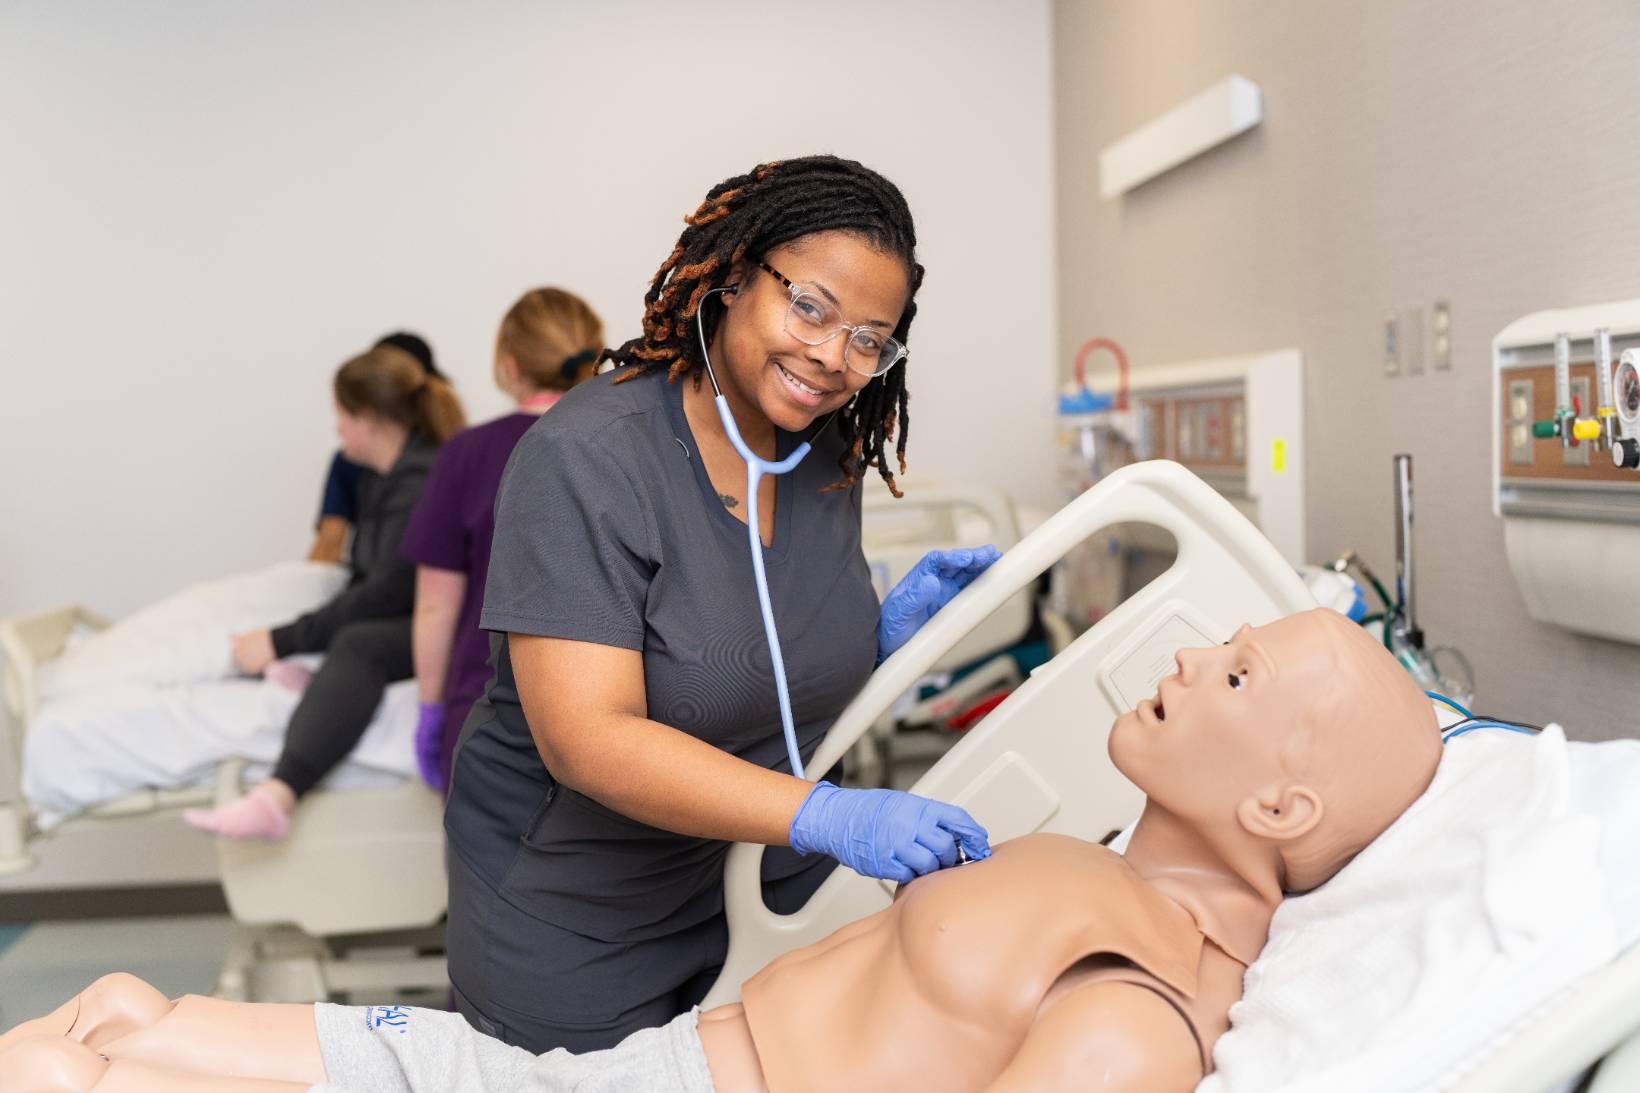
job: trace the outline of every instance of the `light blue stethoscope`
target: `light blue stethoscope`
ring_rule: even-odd
[[[737,293],[738,284],[710,290],[697,307],[695,320],[706,372],[714,390],[717,411],[729,441],[745,463],[747,470],[747,501],[746,520],[749,544],[761,612],[775,679],[782,726],[792,772],[799,778],[807,779],[797,742],[782,652],[771,605],[759,528],[758,488],[761,477],[782,475],[795,469],[811,450],[810,441],[803,441],[782,461],[767,461],[753,452],[740,434],[727,401],[715,378],[705,337],[702,316],[706,300],[718,293]],[[812,435],[818,436],[835,415],[835,410]]]

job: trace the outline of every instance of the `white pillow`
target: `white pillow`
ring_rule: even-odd
[[[229,644],[231,636],[242,631],[283,625],[330,600],[346,585],[349,570],[333,564],[291,561],[231,577],[199,583],[123,619],[103,631],[81,636],[41,672],[42,695],[47,700],[123,683],[175,684],[227,679],[234,674]]]
[[[1576,979],[1613,959],[1640,930],[1640,740],[1569,744],[1555,725],[1536,738],[1491,729],[1472,732],[1448,744],[1431,787],[1398,821],[1323,888],[1285,901],[1275,915],[1268,944],[1246,975],[1244,996],[1230,1011],[1231,1027],[1215,1047],[1216,1072],[1199,1085],[1198,1093],[1389,1093],[1446,1089],[1496,1047],[1501,1034]]]

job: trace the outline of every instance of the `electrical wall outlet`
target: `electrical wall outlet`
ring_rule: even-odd
[[[1433,369],[1438,370],[1449,370],[1451,366],[1450,321],[1450,305],[1448,301],[1442,300],[1434,302],[1432,312],[1432,345]]]
[[[1530,379],[1509,381],[1506,427],[1508,432],[1508,458],[1511,465],[1522,466],[1532,466],[1534,462],[1534,439],[1532,431],[1533,405],[1533,385]]]

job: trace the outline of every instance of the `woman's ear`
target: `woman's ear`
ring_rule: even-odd
[[[1290,784],[1280,787],[1268,787],[1242,800],[1236,808],[1237,819],[1242,828],[1255,837],[1278,843],[1290,842],[1308,834],[1318,826],[1324,814],[1324,807],[1320,796],[1308,786],[1301,784]]]
[[[497,372],[506,386],[516,389],[520,386],[521,378],[520,370],[515,358],[509,353],[502,351],[497,353],[496,362]]]
[[[745,259],[741,258],[730,265],[727,279],[721,287],[727,291],[722,292],[719,297],[724,307],[731,307],[737,298],[741,286],[745,284],[754,271],[756,267]]]

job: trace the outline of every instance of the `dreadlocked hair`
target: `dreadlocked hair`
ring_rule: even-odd
[[[692,375],[698,384],[705,365],[692,325],[707,293],[724,285],[737,261],[758,259],[785,243],[819,232],[838,231],[854,234],[878,249],[904,260],[911,295],[892,335],[904,345],[916,311],[915,297],[925,270],[916,260],[914,223],[902,193],[889,180],[858,163],[829,155],[760,164],[752,172],[717,183],[686,222],[677,244],[655,274],[646,293],[641,336],[604,352],[603,359],[631,366],[615,383],[664,367],[671,383]],[[845,446],[839,464],[843,477],[824,490],[851,489],[868,467],[875,467],[895,497],[902,496],[886,454],[892,443],[900,475],[906,473],[905,454],[910,423],[904,363],[871,380],[835,416]],[[702,316],[706,339],[710,343],[721,317],[720,308]]]

